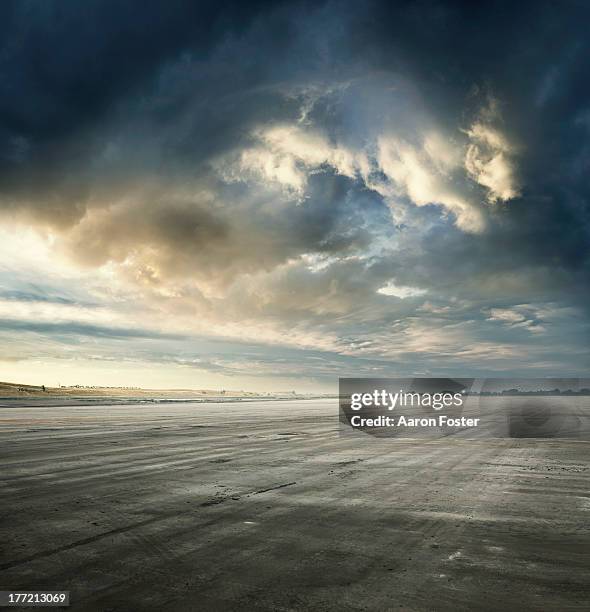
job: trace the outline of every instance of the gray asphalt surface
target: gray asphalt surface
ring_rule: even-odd
[[[137,611],[206,610],[590,610],[590,443],[582,440],[538,439],[425,440],[339,437],[337,407],[334,400],[123,406],[0,408],[1,559],[0,589],[71,590],[71,610]]]

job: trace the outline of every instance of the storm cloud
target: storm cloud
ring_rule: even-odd
[[[242,367],[201,353],[199,337],[263,347],[255,363],[279,363],[282,354],[295,377],[329,377],[391,365],[391,374],[455,372],[465,376],[503,370],[576,375],[589,365],[590,215],[588,173],[590,161],[590,45],[585,29],[590,10],[580,3],[353,2],[232,3],[154,2],[6,3],[0,8],[0,222],[7,233],[34,232],[46,261],[5,261],[0,298],[4,335],[34,329],[18,311],[33,292],[49,309],[33,331],[51,336],[59,330],[48,322],[59,313],[60,325],[97,338],[92,354],[107,360],[114,350],[104,339],[124,327],[170,345],[141,350],[144,359],[172,365],[198,363],[231,376]],[[137,352],[135,332],[116,334],[128,339],[128,358]],[[46,294],[30,285],[36,272],[42,285],[52,275]],[[97,306],[105,315],[103,332],[91,313]],[[6,359],[19,357],[19,343],[13,338]],[[59,358],[59,339],[52,338],[50,353]],[[309,350],[323,355],[316,372]],[[91,355],[84,341],[78,351],[81,359]]]

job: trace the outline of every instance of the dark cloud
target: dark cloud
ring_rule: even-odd
[[[70,305],[78,305],[77,301],[70,298],[59,295],[49,295],[42,292],[31,292],[15,290],[0,290],[0,299],[18,302],[36,302],[57,304]],[[89,304],[85,304],[85,306],[89,306]]]
[[[59,337],[69,337],[84,336],[100,338],[123,339],[177,339],[183,337],[176,334],[161,334],[152,330],[134,329],[129,329],[72,322],[58,322],[54,323],[8,319],[0,319],[0,332],[10,331],[22,333],[33,333]]]
[[[166,67],[173,62],[186,66],[189,75],[200,69],[218,46],[250,25],[269,5],[264,2],[240,3],[190,2],[174,0],[170,2],[148,1],[140,7],[131,3],[91,2],[83,6],[47,2],[42,5],[32,2],[4,3],[0,63],[0,192],[4,207],[18,213],[21,207],[32,208],[37,215],[54,224],[71,224],[83,216],[96,183],[102,179],[100,161],[105,145],[105,129],[117,129],[134,118],[149,115],[146,120],[154,127],[166,128],[184,107],[195,102],[194,94],[187,99],[186,84],[191,83],[202,103],[193,109],[198,115],[203,108],[217,109],[214,91],[222,92],[214,74],[204,79],[190,76],[180,85],[168,82]],[[224,132],[218,115],[212,122],[203,117],[199,138],[210,144]],[[226,107],[226,117],[236,110]],[[170,87],[179,87],[174,93],[166,90]],[[175,143],[172,147],[182,149],[182,143]],[[202,94],[212,87],[210,94]]]

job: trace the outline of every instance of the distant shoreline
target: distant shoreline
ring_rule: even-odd
[[[48,387],[0,382],[0,406],[7,407],[26,406],[82,405],[109,404],[113,405],[132,404],[177,403],[213,403],[310,399],[330,397],[326,394],[308,394],[292,392],[259,392],[228,390],[159,389],[149,389],[122,387],[89,387],[81,386],[59,387]]]

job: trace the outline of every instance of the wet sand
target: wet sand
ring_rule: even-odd
[[[590,443],[580,440],[536,439],[424,440],[339,437],[337,407],[334,400],[117,406],[49,406],[0,408],[1,557],[0,589],[71,590],[71,610],[464,610],[588,610],[590,605]]]

